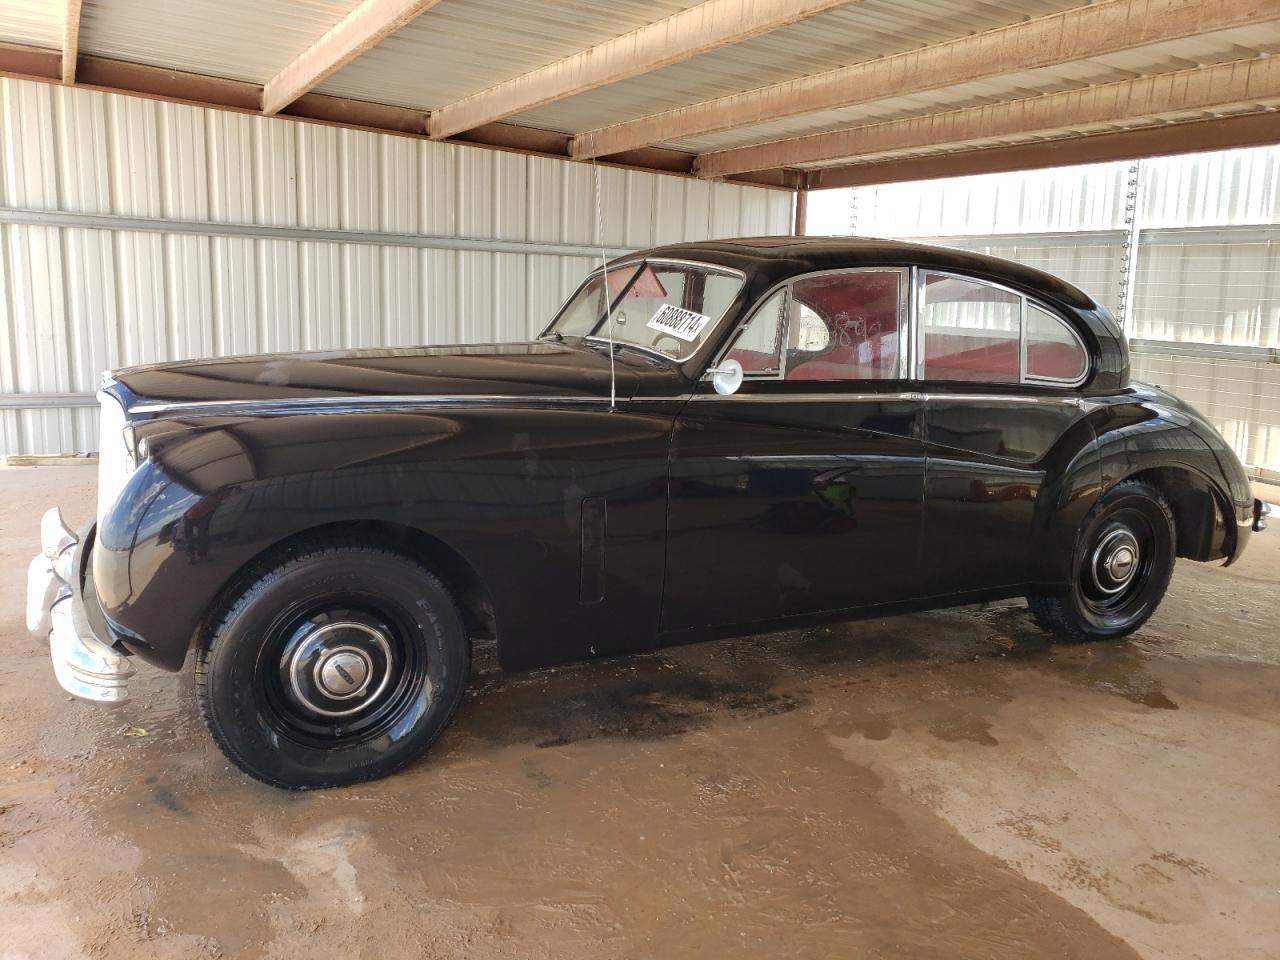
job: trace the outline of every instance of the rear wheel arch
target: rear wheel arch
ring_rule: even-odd
[[[1178,464],[1137,470],[1119,479],[1112,486],[1129,481],[1139,481],[1150,485],[1162,494],[1173,513],[1177,538],[1176,556],[1202,562],[1216,560],[1229,555],[1232,547],[1231,539],[1235,533],[1226,496],[1221,487],[1205,474],[1188,466]]]

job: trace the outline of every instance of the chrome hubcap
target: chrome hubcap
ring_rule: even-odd
[[[339,650],[326,654],[316,666],[316,682],[323,691],[335,699],[346,699],[358,695],[365,689],[372,674],[372,666],[367,656],[361,651],[350,648],[340,648]]]
[[[1138,540],[1129,529],[1120,528],[1111,530],[1099,543],[1092,555],[1090,566],[1091,578],[1095,587],[1105,595],[1114,595],[1120,593],[1132,582],[1139,568],[1141,556]]]
[[[382,631],[370,625],[352,620],[328,623],[315,627],[288,646],[281,665],[293,696],[306,710],[325,717],[349,716],[376,706],[387,691],[395,666],[391,643]]]

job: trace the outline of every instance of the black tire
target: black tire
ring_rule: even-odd
[[[1147,483],[1133,479],[1119,483],[1103,495],[1084,520],[1072,560],[1072,581],[1066,594],[1032,594],[1027,600],[1034,618],[1043,630],[1066,639],[1084,641],[1124,637],[1141,627],[1156,610],[1167,589],[1176,559],[1176,534],[1173,514],[1159,490]]]
[[[273,786],[301,790],[353,784],[389,775],[423,754],[447,726],[462,697],[470,665],[470,641],[457,605],[443,583],[413,559],[374,544],[354,540],[305,543],[279,554],[249,572],[210,621],[196,652],[196,681],[200,715],[224,754],[248,775]]]

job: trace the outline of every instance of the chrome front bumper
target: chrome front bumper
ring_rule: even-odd
[[[48,637],[55,675],[60,685],[68,692],[83,699],[106,703],[119,703],[128,699],[127,681],[136,672],[128,658],[97,637],[88,622],[82,603],[81,551],[83,546],[78,537],[67,528],[58,509],[53,507],[41,519],[41,554],[34,557],[28,569],[27,596],[27,625],[31,632]]]

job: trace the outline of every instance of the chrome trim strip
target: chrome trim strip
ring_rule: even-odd
[[[921,399],[922,395],[917,392],[911,391],[876,393],[833,393],[779,394],[762,394],[740,392],[724,396],[717,393],[696,394],[694,400],[707,400],[774,403],[851,402],[878,401],[892,402]]]
[[[1027,323],[1029,312],[1027,296],[1023,295],[1019,299],[1019,311],[1020,315],[1019,326],[1019,345],[1018,349],[1019,363],[1019,381],[1025,383],[1027,380],[1028,347],[1027,332]]]
[[[354,407],[382,409],[411,409],[420,407],[482,405],[610,405],[610,397],[515,395],[407,395],[378,395],[347,397],[320,397],[201,401],[159,402],[140,402],[129,408],[129,413],[159,414],[192,411],[207,411],[221,413],[239,409],[278,413],[321,411],[331,408],[341,410]],[[648,402],[680,403],[686,400],[688,393],[667,397],[642,397],[620,398],[619,403]]]
[[[912,266],[911,271],[911,301],[908,322],[910,334],[910,360],[908,370],[909,378],[917,380],[923,380],[923,356],[920,318],[923,314],[924,300],[923,274],[919,266]]]
[[[97,407],[97,401],[94,394],[80,393],[0,393],[0,409],[62,409],[76,407]]]
[[[776,403],[785,402],[857,402],[881,400],[886,401],[907,401],[926,402],[932,400],[950,400],[983,403],[1049,404],[1083,406],[1082,398],[1075,396],[1060,397],[966,393],[947,393],[912,391],[847,393],[835,392],[827,393],[765,394],[745,393],[741,392],[730,395],[722,395],[715,393],[700,393],[695,395],[694,400],[742,401]]]
[[[611,340],[607,338],[588,335],[581,338],[585,341],[607,347],[623,346],[643,352],[665,362],[679,364],[685,362],[653,348],[643,346],[629,341],[616,339]]]

